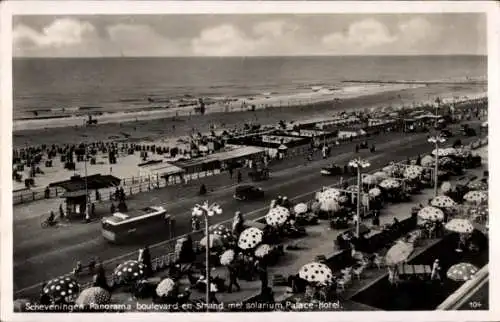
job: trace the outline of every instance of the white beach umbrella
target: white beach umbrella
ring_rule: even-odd
[[[466,281],[472,279],[478,271],[478,268],[473,265],[469,263],[459,263],[450,267],[447,272],[447,277],[452,280],[457,281]]]
[[[271,246],[267,244],[261,244],[256,248],[255,253],[254,253],[256,257],[261,258],[262,258],[268,255],[271,251]]]
[[[307,204],[303,203],[299,203],[294,206],[294,210],[296,214],[302,214],[307,212],[308,211],[308,207]]]
[[[384,173],[385,172],[389,174],[392,174],[397,171],[397,167],[393,164],[386,166],[382,169]]]
[[[388,173],[383,171],[378,171],[373,174],[373,176],[374,176],[380,179],[378,180],[380,181],[386,179],[390,177]]]
[[[369,190],[368,194],[372,197],[377,197],[381,195],[381,190],[378,188],[373,188]]]
[[[450,231],[459,233],[463,234],[464,233],[468,234],[473,232],[474,228],[472,224],[469,220],[460,218],[455,218],[448,222],[445,226],[446,229]]]
[[[423,169],[421,166],[413,165],[406,167],[405,171],[404,172],[404,177],[407,179],[412,180],[416,179],[422,175]]]
[[[272,208],[265,217],[266,222],[271,226],[276,227],[278,227],[284,224],[287,220],[289,218],[290,214],[287,208],[281,206],[277,206],[273,208]]]
[[[479,191],[488,191],[488,184],[484,182],[480,181],[478,181],[468,184],[468,187],[471,189]]]
[[[444,182],[443,183],[441,186],[441,191],[445,193],[450,192],[452,190],[452,186],[450,182],[448,181]]]
[[[440,195],[442,196],[437,196],[431,200],[431,206],[442,208],[446,208],[455,207],[457,204],[453,199],[447,196]]]
[[[343,194],[337,189],[333,188],[330,188],[326,189],[320,193],[319,197],[325,199],[331,199],[336,200]]]
[[[303,279],[308,282],[318,284],[323,284],[323,285],[331,283],[333,280],[333,275],[332,271],[329,267],[324,264],[316,262],[313,262],[303,265],[299,271],[299,277]]]
[[[442,210],[438,208],[429,206],[428,206],[419,210],[417,216],[426,221],[433,221],[431,222],[442,221],[444,218],[444,214]]]
[[[220,235],[214,234],[209,234],[210,236],[210,244],[209,248],[219,247],[223,245],[222,237]],[[200,241],[200,245],[204,247],[207,247],[207,239],[205,235]]]
[[[364,184],[370,185],[374,185],[378,183],[381,179],[374,175],[368,174],[363,177],[362,182]]]
[[[232,263],[235,257],[235,253],[234,250],[229,249],[231,250],[226,250],[220,257],[220,261],[221,265],[226,266]]]
[[[422,156],[421,162],[421,166],[425,167],[429,167],[435,164],[435,158],[433,156],[427,155],[423,157]]]
[[[165,278],[157,285],[156,290],[156,294],[161,297],[166,296],[173,295],[173,294],[176,290],[177,286],[176,282],[173,279],[169,278]]]
[[[410,256],[414,249],[414,248],[413,244],[404,242],[403,241],[399,241],[389,249],[385,257],[385,261],[388,266],[393,266],[405,261]]]
[[[400,187],[400,183],[399,181],[392,178],[389,178],[384,180],[378,185],[381,187],[385,189],[395,189]]]
[[[259,229],[254,227],[251,227],[246,229],[240,234],[238,242],[238,246],[242,249],[251,249],[255,247],[262,242],[263,234],[262,230]]]
[[[472,190],[474,191],[469,191],[468,193],[464,195],[463,199],[467,202],[471,203],[478,204],[484,203],[488,201],[488,196],[486,192],[482,191]]]
[[[450,150],[443,148],[442,148],[437,150],[435,149],[430,153],[434,156],[435,156],[437,152],[437,155],[440,157],[442,157],[450,155]]]

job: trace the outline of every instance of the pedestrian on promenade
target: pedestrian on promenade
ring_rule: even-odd
[[[441,280],[440,273],[441,268],[439,264],[439,259],[436,259],[433,264],[431,274],[431,280]]]
[[[229,282],[228,289],[228,293],[232,293],[232,288],[233,284],[235,286],[237,291],[239,291],[242,289],[241,288],[237,280],[238,272],[236,264],[232,263],[234,264],[229,265],[228,268]]]
[[[232,230],[234,236],[239,236],[242,231],[243,231],[244,227],[244,219],[242,213],[239,211],[237,211],[233,219]]]
[[[263,294],[268,287],[268,275],[267,268],[263,262],[259,260],[258,260],[256,261],[255,262],[255,268],[258,274],[259,278],[261,282],[261,291]]]
[[[91,206],[91,213],[92,217],[95,217],[95,203],[92,203]]]
[[[237,182],[240,183],[242,182],[243,178],[242,179],[242,174],[240,170],[238,170],[237,175]]]
[[[41,286],[40,296],[39,301],[41,305],[48,305],[52,304],[49,302],[51,302],[50,298],[43,290],[47,283],[45,282],[43,282]]]
[[[113,202],[112,201],[110,208],[110,213],[113,214],[116,212],[116,208]]]
[[[153,274],[151,262],[151,256],[150,251],[148,246],[146,245],[143,250],[142,257],[142,263],[144,266],[144,272],[146,277],[150,277]]]
[[[229,165],[229,170],[228,168],[230,179],[234,178],[233,177],[233,169],[231,165]]]
[[[200,223],[199,219],[195,216],[192,216],[191,221],[192,231],[195,232],[193,231],[198,231],[200,228]]]
[[[59,216],[62,221],[65,217],[63,206],[64,205],[60,204],[59,209]]]

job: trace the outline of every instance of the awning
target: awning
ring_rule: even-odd
[[[85,190],[86,186],[88,190],[92,190],[113,187],[120,185],[121,179],[111,175],[103,175],[98,174],[85,177],[75,176],[68,180],[53,183],[49,184],[49,187],[61,187],[67,191],[72,192]]]
[[[86,191],[84,190],[79,190],[77,191],[67,191],[61,195],[61,198],[70,198],[81,197],[86,195]],[[90,191],[89,192],[90,194]]]

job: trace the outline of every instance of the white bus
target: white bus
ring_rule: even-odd
[[[137,210],[125,214],[118,212],[114,213],[113,215],[102,219],[102,234],[104,238],[110,242],[117,243],[132,241],[138,237],[149,236],[156,234],[161,233],[167,238],[171,238],[172,230],[170,216],[162,206],[152,206]]]

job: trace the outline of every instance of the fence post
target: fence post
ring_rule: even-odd
[[[36,194],[33,190],[32,194],[33,196],[33,201],[35,201]]]
[[[157,183],[157,188],[160,188],[159,176],[158,172],[156,175],[157,179],[156,177]]]
[[[149,173],[148,176],[148,190],[151,190],[151,178]]]
[[[21,192],[20,197],[20,203],[23,203],[23,195]]]

